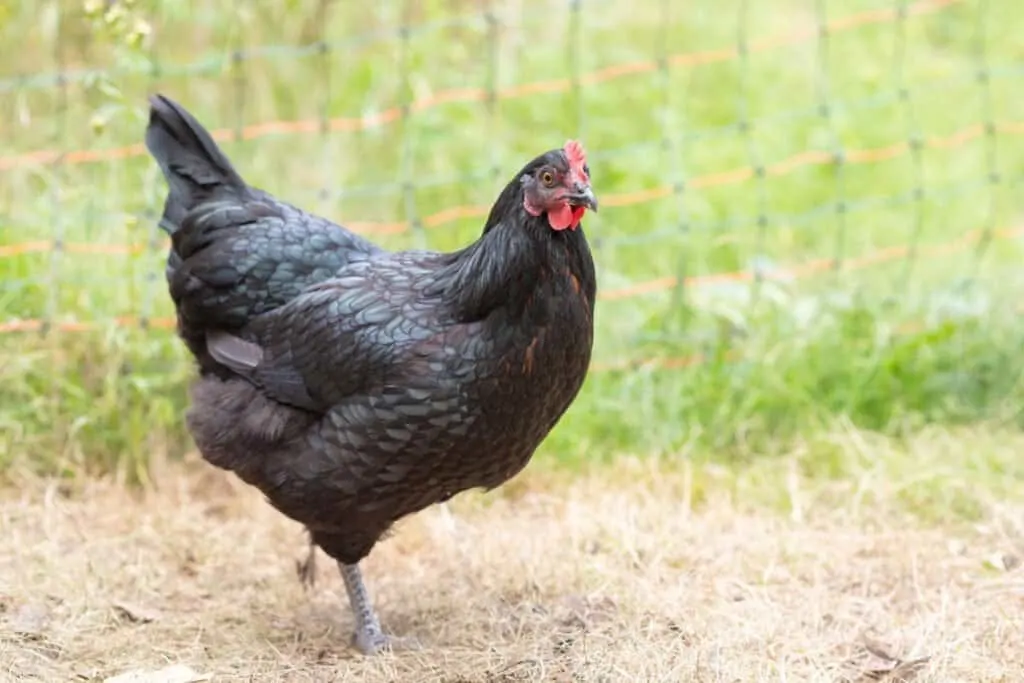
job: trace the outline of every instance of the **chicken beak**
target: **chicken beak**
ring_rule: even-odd
[[[590,186],[585,186],[577,185],[575,192],[567,194],[566,198],[571,206],[584,207],[594,212],[598,212],[598,201]]]

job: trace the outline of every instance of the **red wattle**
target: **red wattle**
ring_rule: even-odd
[[[559,208],[548,211],[548,217],[549,223],[552,229],[558,231],[577,228],[585,212],[585,207],[572,207],[567,204],[562,204]]]

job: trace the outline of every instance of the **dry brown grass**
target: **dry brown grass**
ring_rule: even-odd
[[[338,575],[321,555],[319,587],[306,595],[296,579],[294,561],[304,555],[304,534],[227,476],[196,465],[164,473],[160,491],[135,496],[112,484],[93,483],[70,495],[51,484],[8,493],[0,505],[0,673],[18,680],[88,680],[181,662],[221,680],[298,681],[853,681],[890,680],[986,682],[1020,680],[1024,667],[1024,572],[985,569],[993,553],[1016,552],[1012,523],[1020,509],[995,511],[984,523],[943,530],[914,524],[891,508],[862,511],[840,492],[828,503],[818,494],[795,516],[735,503],[724,484],[698,506],[689,505],[690,474],[627,462],[613,469],[555,483],[536,467],[503,495],[467,496],[408,521],[370,557],[365,569],[386,627],[424,642],[423,651],[366,659],[347,648],[350,621]]]

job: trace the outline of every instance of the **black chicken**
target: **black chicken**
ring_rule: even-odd
[[[200,366],[186,423],[204,459],[260,489],[277,510],[308,527],[312,543],[338,562],[355,618],[355,644],[365,654],[398,644],[381,630],[357,565],[399,518],[471,488],[495,488],[519,472],[580,391],[591,358],[596,280],[591,253],[579,223],[586,209],[597,210],[582,146],[572,141],[529,162],[500,193],[476,243],[450,254],[421,251],[388,252],[328,220],[305,212],[245,183],[199,121],[177,103],[159,95],[152,97],[146,144],[170,186],[159,226],[173,238],[165,272],[177,313],[178,331]]]

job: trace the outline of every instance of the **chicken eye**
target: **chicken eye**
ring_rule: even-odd
[[[542,172],[540,178],[542,183],[547,187],[552,187],[555,181],[554,174],[550,170],[546,170]]]

